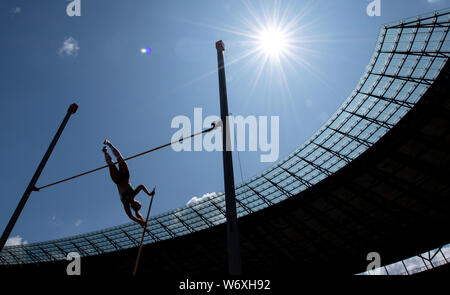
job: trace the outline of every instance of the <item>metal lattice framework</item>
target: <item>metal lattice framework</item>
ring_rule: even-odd
[[[441,247],[416,256],[408,259],[399,261],[395,263],[381,267],[377,269],[358,274],[361,275],[411,275],[426,271],[449,263],[450,259],[450,245],[446,245],[445,247]]]
[[[434,13],[386,25],[381,30],[374,54],[365,72],[356,88],[339,109],[318,132],[305,143],[282,161],[258,175],[239,185],[236,189],[237,211],[239,217],[255,212],[294,196],[336,172],[368,149],[393,127],[420,99],[437,77],[450,56],[450,45],[448,35],[450,20],[450,8]],[[141,227],[133,222],[123,225],[72,237],[45,242],[5,247],[0,254],[0,265],[19,264],[63,260],[69,252],[77,252],[82,256],[96,255],[137,246],[141,231]],[[200,201],[151,218],[146,233],[144,243],[146,244],[176,237],[209,228],[225,222],[225,205],[224,194],[220,193]]]

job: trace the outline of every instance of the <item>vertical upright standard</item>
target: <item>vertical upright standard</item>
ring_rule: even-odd
[[[220,105],[222,125],[223,155],[224,179],[225,192],[226,212],[227,247],[228,253],[228,260],[229,274],[235,276],[242,274],[241,258],[239,240],[239,233],[237,219],[234,180],[233,167],[229,125],[228,118],[229,113],[228,108],[226,84],[224,58],[223,53],[225,49],[222,40],[216,42],[217,55],[218,59],[218,70],[220,99]]]
[[[25,205],[32,191],[36,190],[35,185],[43,169],[55,146],[67,123],[71,115],[77,111],[78,107],[76,104],[72,104],[68,109],[67,113],[60,126],[37,169],[21,199],[18,205],[8,223],[1,237],[0,242],[0,251],[2,250],[13,228]]]

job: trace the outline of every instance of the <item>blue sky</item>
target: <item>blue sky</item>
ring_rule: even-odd
[[[280,116],[280,160],[294,150],[323,125],[356,86],[372,54],[382,24],[448,7],[449,0],[382,0],[382,14],[378,17],[368,17],[366,7],[370,1],[354,0],[281,1],[277,4],[281,11],[287,11],[286,19],[290,20],[300,15],[298,26],[302,28],[293,36],[302,46],[294,54],[309,64],[298,64],[288,57],[281,65],[287,83],[281,83],[279,65],[264,66],[258,79],[258,70],[263,62],[254,55],[242,58],[251,48],[245,44],[249,37],[239,33],[251,31],[251,25],[273,9],[274,2],[230,0],[154,1],[82,0],[82,16],[69,18],[66,13],[67,0],[47,1],[3,0],[0,4],[0,117],[3,165],[1,171],[0,226],[3,230],[70,104],[75,101],[80,108],[70,121],[37,184],[43,185],[104,164],[101,148],[104,139],[109,138],[126,157],[168,142],[176,130],[170,128],[172,119],[180,114],[193,118],[194,107],[202,107],[204,116],[219,114],[219,100],[215,40],[224,39],[226,62],[236,61],[226,67],[229,108],[234,115]],[[117,191],[105,169],[96,173],[32,194],[11,236],[31,242],[60,238],[129,222],[122,208]],[[129,161],[133,185],[158,186],[152,212],[157,214],[185,205],[193,196],[200,197],[207,193],[223,191],[221,152],[177,152],[167,149]],[[242,177],[234,154],[236,184],[256,174],[273,164],[259,162],[260,152],[241,152]],[[152,47],[152,53],[146,56],[139,51],[144,47]],[[144,194],[137,199],[147,201]]]

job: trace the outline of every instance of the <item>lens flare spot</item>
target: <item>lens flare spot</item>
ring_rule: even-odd
[[[151,48],[147,47],[148,48],[143,48],[139,51],[143,54],[147,54],[147,55],[151,53],[152,52]]]

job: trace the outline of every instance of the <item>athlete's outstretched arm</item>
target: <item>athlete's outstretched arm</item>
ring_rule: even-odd
[[[142,226],[144,226],[145,222],[143,219],[144,218],[140,219],[139,219],[132,215],[129,205],[123,204],[125,211],[128,217],[132,220],[136,222]]]
[[[145,220],[139,211],[135,211],[136,218],[142,221],[143,222],[145,222]]]
[[[139,185],[135,190],[137,195],[142,189],[148,196],[151,196],[155,194],[155,186],[152,191],[153,192],[149,192],[147,188],[143,185]]]

